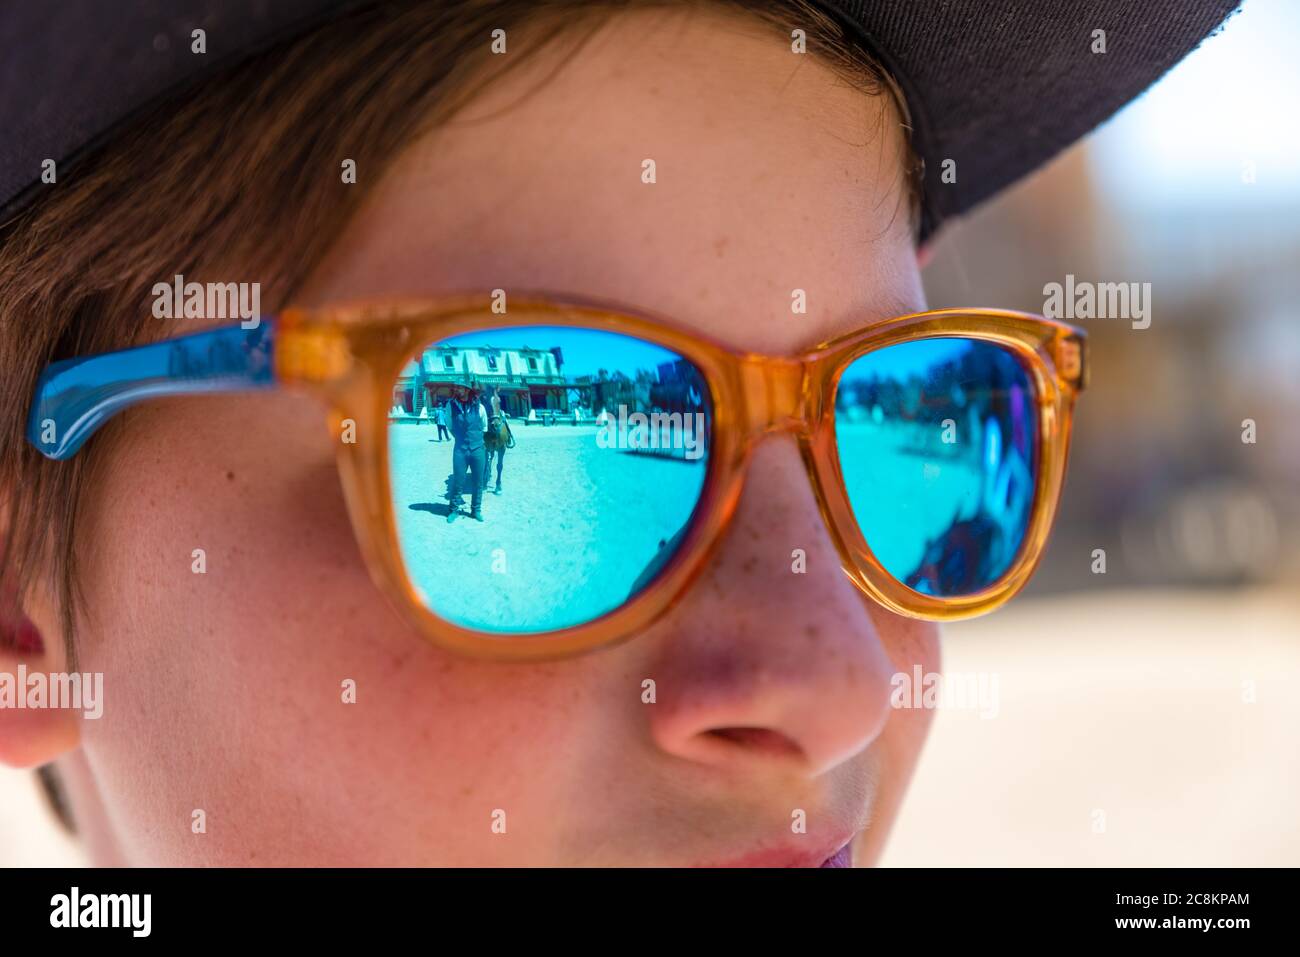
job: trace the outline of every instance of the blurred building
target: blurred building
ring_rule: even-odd
[[[1300,37],[1300,5],[1258,0],[1136,104],[1036,175],[940,237],[924,277],[931,306],[999,306],[1044,312],[1046,285],[1073,276],[1082,281],[1151,283],[1151,323],[1145,329],[1123,319],[1081,320],[1091,344],[1092,380],[1078,407],[1070,471],[1055,536],[1030,590],[1043,592],[1125,585],[1202,585],[1300,581],[1300,122],[1275,107],[1300,101],[1300,69],[1279,36]],[[1106,573],[1093,573],[1095,549],[1105,549]]]

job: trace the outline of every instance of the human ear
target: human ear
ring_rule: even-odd
[[[80,728],[75,709],[67,707],[53,688],[69,686],[61,680],[67,665],[62,638],[43,634],[26,612],[13,589],[0,581],[0,764],[16,768],[34,767],[48,763],[79,745]]]

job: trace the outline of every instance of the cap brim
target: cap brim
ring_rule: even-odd
[[[913,132],[913,146],[924,165],[922,237],[928,237],[945,220],[965,212],[1043,164],[1132,101],[1225,22],[1241,0],[1088,0],[862,0],[818,0],[888,69],[906,96]]]
[[[998,0],[817,0],[888,68],[907,98],[915,150],[923,163],[922,236],[927,238],[944,220],[966,211],[1045,162],[1139,95],[1225,20],[1240,0]],[[369,5],[368,0],[189,0],[106,4],[100,0],[7,4],[0,25],[0,224],[40,193],[42,162],[51,158],[62,167],[103,143],[120,123],[166,97],[349,8]],[[192,30],[203,28],[208,51],[199,56],[190,51]],[[1104,31],[1104,52],[1097,52],[1098,31]]]

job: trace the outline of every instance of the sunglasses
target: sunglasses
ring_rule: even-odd
[[[146,399],[289,386],[317,395],[329,410],[344,494],[360,549],[376,582],[430,641],[458,652],[512,659],[560,658],[636,634],[671,608],[701,571],[735,513],[752,448],[770,432],[794,436],[845,573],[864,593],[897,614],[938,621],[974,616],[998,607],[1024,586],[1043,552],[1063,484],[1074,399],[1086,384],[1085,333],[1065,323],[1011,311],[949,308],[890,319],[820,344],[799,357],[767,357],[737,351],[663,321],[588,302],[545,298],[513,299],[504,315],[487,294],[314,310],[289,309],[250,328],[231,326],[49,366],[39,380],[28,425],[29,440],[50,459],[67,459],[113,413]],[[771,559],[799,570],[799,541],[776,545]],[[464,494],[473,499],[472,519],[453,524]]]

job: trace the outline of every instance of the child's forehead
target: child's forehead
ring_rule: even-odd
[[[559,66],[540,60],[489,90],[460,116],[417,141],[389,171],[307,290],[309,304],[384,296],[394,289],[428,295],[451,289],[539,288],[620,302],[684,320],[707,320],[712,332],[730,337],[729,322],[769,323],[749,347],[783,352],[839,330],[811,327],[823,317],[851,316],[885,298],[884,316],[918,305],[910,278],[914,266],[897,132],[884,122],[890,101],[848,87],[829,69],[790,66],[788,48],[763,34],[729,29],[726,21],[702,17],[637,25],[638,16],[614,23]],[[817,304],[816,316],[792,330],[790,301],[800,288]]]

